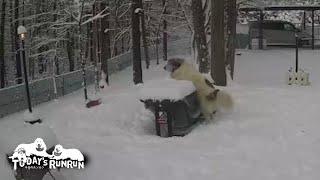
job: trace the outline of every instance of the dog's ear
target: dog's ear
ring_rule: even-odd
[[[217,89],[213,91],[213,92],[206,96],[206,99],[210,101],[216,100],[217,96],[217,95],[220,90]]]
[[[214,86],[212,82],[210,82],[206,77],[205,82],[209,87],[214,88]]]

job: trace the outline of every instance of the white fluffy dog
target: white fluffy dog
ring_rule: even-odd
[[[230,94],[222,90],[216,89],[211,82],[202,75],[196,68],[189,64],[183,59],[177,58],[168,60],[167,65],[163,68],[167,71],[171,72],[171,78],[178,80],[185,80],[192,81],[197,91],[197,95],[201,106],[202,112],[206,119],[211,119],[213,114],[217,111],[218,108],[230,109],[233,108],[233,100]]]
[[[39,138],[38,138],[34,141],[33,146],[35,147],[35,151],[32,153],[37,156],[48,157],[49,155],[48,153],[47,155],[46,149],[47,151],[47,147],[46,144],[45,144],[43,139]]]
[[[52,155],[52,159],[61,160],[68,159],[80,161],[84,161],[84,157],[82,153],[79,150],[75,149],[64,149],[62,145],[56,145]]]

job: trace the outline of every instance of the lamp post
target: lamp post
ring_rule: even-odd
[[[27,73],[26,64],[26,60],[25,49],[24,44],[25,46],[25,40],[27,32],[26,28],[23,26],[19,26],[17,30],[20,40],[20,56],[23,63],[24,76],[26,92],[28,105],[29,112],[32,113],[31,99],[30,96],[29,85]]]

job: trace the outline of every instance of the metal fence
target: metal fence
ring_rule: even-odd
[[[30,90],[32,101],[32,106],[37,105],[41,103],[47,102],[56,98],[69,94],[82,88],[83,81],[82,76],[82,70],[72,72],[68,73],[57,76],[34,81],[30,83]],[[0,118],[5,116],[22,110],[27,109],[27,104],[25,96],[25,88],[24,84],[18,85],[2,89],[0,89]],[[132,65],[132,54],[129,50],[129,52],[113,58],[108,61],[108,66],[110,74],[120,71]],[[183,54],[191,54],[191,44],[189,39],[181,39],[174,42],[168,44],[168,55],[173,56]],[[94,67],[92,66],[86,68],[87,71],[86,76],[88,84],[92,84],[95,78]],[[155,48],[150,46],[150,55],[151,59],[155,59],[157,57]],[[159,46],[159,58],[162,58],[162,48],[163,47]],[[55,79],[56,85],[57,94],[55,94],[54,81]],[[143,57],[143,51],[142,54]]]

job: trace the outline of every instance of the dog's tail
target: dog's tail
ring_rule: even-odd
[[[227,92],[223,90],[221,90],[217,92],[217,102],[218,106],[219,106],[224,109],[229,110],[233,109],[234,103],[232,96]]]

